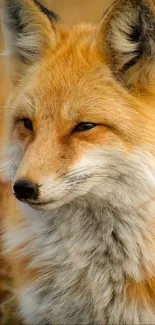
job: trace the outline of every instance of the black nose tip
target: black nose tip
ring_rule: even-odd
[[[13,187],[14,193],[14,194],[18,200],[27,200],[31,199],[36,200],[38,198],[39,194],[39,187],[31,182],[26,180],[19,180],[15,182]]]

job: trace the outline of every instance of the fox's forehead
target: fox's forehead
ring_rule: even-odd
[[[20,93],[20,88],[19,91],[19,97],[21,101],[25,101],[31,103],[28,106],[39,109],[39,106],[43,111],[43,105],[50,109],[51,113],[63,108],[66,113],[71,110],[73,113],[73,108],[74,106],[74,111],[84,109],[100,107],[99,100],[105,101],[107,106],[107,100],[116,102],[116,97],[118,104],[127,95],[125,91],[118,86],[106,64],[100,58],[97,52],[95,58],[94,50],[90,48],[84,56],[81,49],[77,46],[72,49],[63,49],[54,55],[50,53],[50,49],[38,63],[29,70],[27,76],[24,80],[23,92]]]
[[[39,84],[39,79],[46,83],[46,90],[49,91],[52,85],[60,93],[67,89],[72,91],[73,88],[80,84],[80,80],[84,84],[88,79],[88,75],[90,81],[93,76],[97,70],[103,71],[104,61],[103,57],[97,49],[93,45],[93,32],[89,32],[89,37],[85,35],[86,34],[81,32],[76,33],[72,33],[72,29],[64,39],[63,38],[54,53],[52,48],[48,48],[39,62],[36,66],[36,72],[33,79],[34,83]],[[98,76],[100,75],[96,75],[96,80]]]
[[[36,116],[41,120],[49,117],[60,121],[61,119],[71,120],[72,123],[82,120],[92,120],[98,122],[100,120],[106,123],[106,119],[110,120],[110,116],[113,121],[114,113],[119,119],[120,114],[116,114],[121,110],[121,116],[126,118],[125,114],[129,109],[131,99],[129,93],[124,90],[115,80],[110,70],[104,61],[104,57],[93,45],[93,41],[94,29],[86,25],[86,30],[82,26],[80,29],[76,27],[67,32],[54,54],[50,47],[47,49],[41,59],[28,71],[27,76],[24,81],[24,92],[19,95],[21,104],[16,105],[23,109],[23,104],[26,112]],[[118,121],[115,116],[116,123]],[[109,115],[109,109],[111,113]]]
[[[27,109],[32,110],[32,114],[36,113],[43,114],[46,112],[53,116],[58,112],[71,118],[73,118],[80,114],[90,112],[97,114],[97,109],[102,110],[107,110],[109,113],[109,105],[115,109],[121,105],[128,96],[124,91],[121,91],[110,75],[108,68],[102,64],[98,63],[93,65],[88,66],[87,62],[80,67],[76,61],[75,55],[72,59],[72,64],[63,63],[63,58],[58,62],[51,63],[50,60],[42,63],[36,69],[35,73],[33,72],[31,77],[28,81],[23,93],[19,94],[21,105],[18,106],[23,106],[23,102],[27,104]],[[75,67],[76,63],[78,67]]]

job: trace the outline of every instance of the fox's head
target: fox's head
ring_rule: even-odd
[[[127,161],[134,151],[140,148],[155,153],[155,6],[152,0],[120,0],[115,2],[101,20],[97,27],[83,23],[67,29],[59,23],[57,15],[44,7],[37,0],[4,0],[4,18],[6,34],[6,41],[10,51],[11,59],[9,59],[8,68],[13,89],[12,94],[6,106],[6,137],[5,168],[6,174],[13,183],[14,192],[18,199],[41,208],[50,208],[56,204],[65,203],[90,192],[99,194],[101,186],[103,190],[107,185],[107,179],[111,180],[113,186],[119,176],[128,172],[125,165],[121,165],[121,157]]]

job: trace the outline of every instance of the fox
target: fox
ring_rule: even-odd
[[[63,25],[59,17],[36,0],[3,0],[3,13],[4,35],[9,54],[6,67],[11,89],[4,111],[4,135],[1,168],[4,181],[10,183],[6,194],[3,241],[3,248],[5,259],[9,266],[18,305],[18,313],[25,323],[30,325],[53,324],[68,325],[79,324],[83,325],[124,324],[155,324],[155,3],[151,0],[116,0],[102,17],[98,24],[82,23],[71,26]]]

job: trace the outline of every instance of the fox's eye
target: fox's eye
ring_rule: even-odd
[[[87,122],[83,122],[81,123],[80,123],[74,128],[73,133],[80,132],[88,131],[89,130],[95,127],[97,125],[95,123]]]
[[[33,131],[33,125],[31,120],[27,118],[23,118],[22,120],[25,128],[29,130]]]

